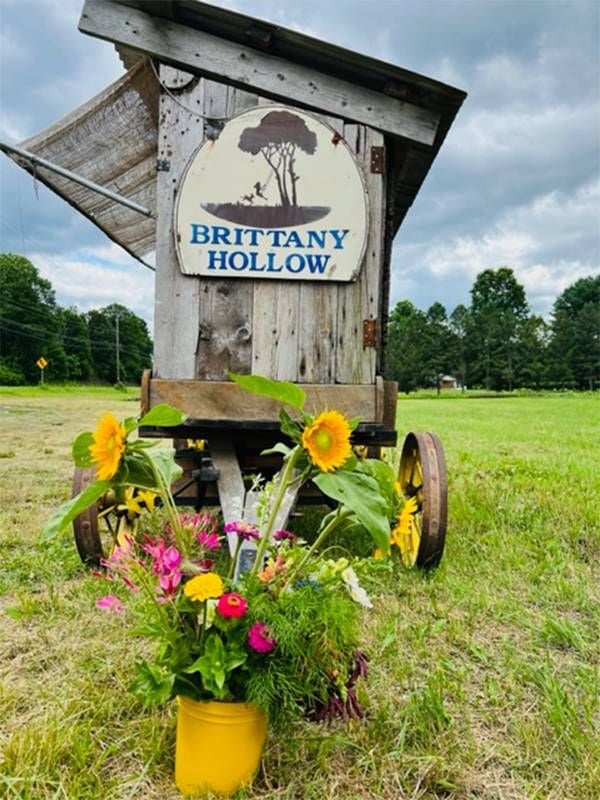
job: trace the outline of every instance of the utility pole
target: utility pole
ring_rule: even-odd
[[[115,321],[116,325],[115,329],[116,341],[115,343],[116,347],[116,382],[118,386],[120,383],[120,357],[119,350],[120,346],[119,337],[119,315],[118,312],[115,316]]]

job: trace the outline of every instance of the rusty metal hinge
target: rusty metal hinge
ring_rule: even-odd
[[[377,319],[368,319],[363,321],[363,347],[377,347]]]
[[[374,174],[384,174],[385,155],[383,146],[372,146],[371,151],[370,171]]]
[[[170,161],[166,159],[157,159],[156,166],[157,172],[161,171],[166,172],[170,172]]]

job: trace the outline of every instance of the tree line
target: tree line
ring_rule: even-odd
[[[406,300],[400,301],[392,311],[389,318],[386,360],[388,377],[399,382],[399,391],[408,392],[418,388],[439,386],[443,374],[452,375],[463,386],[492,390],[533,389],[598,389],[600,385],[600,276],[578,279],[556,299],[549,320],[531,313],[524,288],[516,279],[511,268],[486,269],[477,276],[470,292],[470,306],[458,305],[449,315],[442,303],[436,302],[425,312]]]
[[[42,356],[48,361],[45,373],[49,381],[96,381],[112,383],[138,383],[143,370],[151,366],[153,345],[145,321],[124,306],[114,303],[100,309],[81,314],[76,308],[62,308],[57,304],[51,283],[40,276],[39,271],[26,257],[3,252],[0,256],[0,384],[14,385],[39,382],[40,371],[35,362]]]

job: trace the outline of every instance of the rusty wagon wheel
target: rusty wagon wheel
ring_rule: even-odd
[[[126,521],[123,517],[119,518],[110,512],[111,507],[103,497],[91,505],[73,520],[74,538],[79,555],[83,563],[98,568],[101,564],[101,559],[109,555],[120,533],[126,529]],[[88,487],[95,479],[95,468],[75,468],[72,487],[72,496],[76,495]]]
[[[447,477],[443,447],[437,435],[433,433],[411,432],[406,436],[401,453],[398,479],[402,495],[409,501],[414,498],[409,508],[413,509],[410,522],[414,546],[402,553],[404,562],[409,566],[428,568],[437,566],[442,558],[444,548],[447,520]]]

